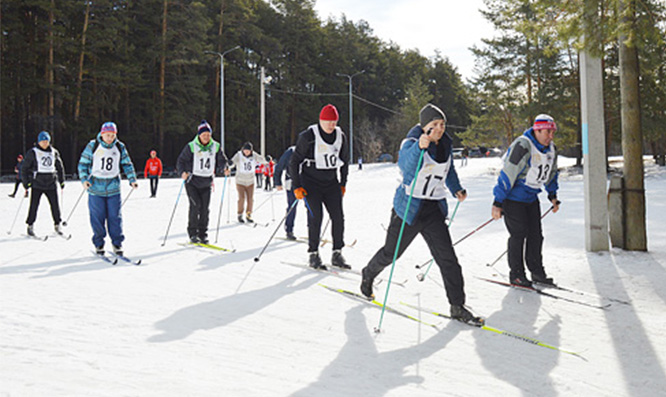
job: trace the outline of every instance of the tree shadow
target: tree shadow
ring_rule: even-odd
[[[558,396],[557,392],[553,386],[553,381],[548,375],[558,364],[560,353],[527,343],[488,332],[475,332],[476,348],[484,366],[496,379],[501,380],[517,388],[525,396]],[[541,305],[541,297],[537,294],[528,293],[511,288],[502,301],[502,308],[494,313],[486,319],[486,323],[490,326],[501,328],[505,325],[509,326],[518,333],[543,341],[555,346],[559,345],[560,337],[560,324],[559,317],[555,316],[540,329],[534,329]],[[522,326],[522,330],[516,330],[517,326]]]
[[[316,275],[297,284],[294,284],[297,280],[313,273],[306,272],[295,275],[267,288],[232,295],[211,301],[201,303],[181,309],[166,318],[155,323],[155,327],[162,332],[148,338],[147,341],[155,343],[168,342],[186,338],[197,330],[209,330],[228,325],[244,317],[264,309],[271,304],[288,295],[297,291],[306,289],[320,281],[323,275]]]
[[[410,384],[421,384],[425,379],[419,375],[405,375],[407,367],[418,364],[420,360],[428,357],[444,348],[460,331],[463,325],[449,322],[446,327],[424,342],[415,346],[382,353],[378,351],[374,339],[367,326],[365,317],[362,312],[368,306],[358,305],[348,310],[345,322],[345,331],[348,337],[346,344],[342,347],[338,355],[322,372],[317,380],[304,388],[293,393],[291,397],[330,396],[359,395],[359,385],[367,385],[372,391],[371,396],[383,396],[393,389]]]
[[[660,358],[656,351],[638,314],[638,301],[630,305],[613,305],[610,310],[604,311],[608,330],[610,334],[622,372],[627,391],[630,395],[638,397],[646,395],[648,391],[652,391],[654,396],[661,393],[666,389],[666,376]],[[587,258],[597,291],[600,295],[623,299],[627,299],[628,295],[618,268],[628,273],[648,278],[653,287],[653,293],[659,296],[666,302],[666,272],[662,264],[655,260],[650,253],[625,253],[620,254],[606,253],[600,254],[588,253]],[[633,257],[625,262],[621,260],[624,255]],[[637,260],[636,256],[642,257]]]

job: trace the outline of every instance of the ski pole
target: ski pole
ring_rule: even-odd
[[[271,205],[272,217],[272,221],[275,221],[275,215],[273,199],[273,193],[275,192],[271,192],[270,197]]]
[[[21,209],[22,205],[23,202],[25,198],[25,194],[23,195],[21,195],[21,199],[20,199],[18,208],[15,215],[14,219],[10,228],[7,232],[7,234],[11,234],[12,231]]]
[[[254,208],[253,212],[255,213],[266,203],[270,200],[271,200],[273,195],[276,192],[272,192],[268,195],[270,196],[263,201],[257,206]]]
[[[183,180],[173,209],[167,229],[165,235],[164,240],[161,246],[164,246],[166,242],[170,228],[177,206],[180,197],[184,186],[186,182],[187,181]]]
[[[85,187],[84,189],[83,187],[82,191],[69,214],[66,220],[63,222],[62,223],[63,226],[67,226],[69,220],[73,214],[74,211],[78,205],[83,195],[86,191]]]
[[[416,276],[418,281],[423,281],[427,275],[434,261],[434,258],[431,258],[430,263],[428,267],[424,273],[420,273]],[[454,219],[459,206],[461,201],[459,199],[451,217],[448,224],[448,227],[450,227]]]
[[[412,200],[414,189],[416,185],[416,179],[422,163],[425,151],[425,149],[421,149],[419,158],[414,176],[413,181],[403,217],[399,234],[395,249],[388,281],[383,305],[378,326],[373,330],[377,333],[381,332],[381,327],[385,311],[393,273],[399,250],[400,244],[402,238],[408,212]]]
[[[323,241],[324,236],[330,222],[330,219],[332,218],[329,217],[326,224],[321,233],[320,237],[320,241]],[[320,245],[320,247],[323,247],[325,244],[325,242],[322,242]]]
[[[132,187],[130,191],[127,195],[126,197],[121,204],[120,208],[122,208],[129,198],[135,189],[135,188]]]
[[[496,258],[493,262],[486,264],[486,266],[490,267],[494,267],[494,266],[502,257],[508,253],[508,249],[501,254],[501,255]],[[542,220],[547,214],[551,212],[554,208],[552,205],[541,217]]]
[[[296,206],[298,202],[298,200],[294,200],[294,201],[284,217],[282,219],[264,246],[261,251],[254,259],[255,262],[259,262],[260,258],[272,240],[275,235],[278,231],[283,223]]]
[[[227,186],[227,177],[225,174],[224,179],[224,184],[221,198],[220,207],[218,214],[218,218],[216,232],[215,242],[217,243],[218,241],[219,228],[220,226],[221,214],[223,210],[223,206],[226,188]]]
[[[308,210],[311,216],[314,218],[314,215],[310,207],[306,198],[304,196],[303,199]]]

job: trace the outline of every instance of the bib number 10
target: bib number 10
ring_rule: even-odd
[[[331,168],[336,166],[338,156],[334,154],[324,154],[323,157],[327,168]]]

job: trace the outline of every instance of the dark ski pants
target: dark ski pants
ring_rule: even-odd
[[[121,196],[118,194],[106,197],[89,194],[88,203],[90,217],[90,221],[93,232],[93,236],[92,241],[95,247],[100,247],[104,246],[104,239],[106,236],[108,227],[108,233],[114,246],[121,246],[124,239],[122,228],[122,216],[120,212],[121,202]]]
[[[29,213],[26,222],[29,226],[35,222],[42,194],[46,195],[48,199],[54,224],[60,224],[61,220],[61,215],[58,200],[57,189],[44,190],[32,188],[31,193]]]
[[[296,198],[292,190],[286,190],[287,200],[288,205],[286,211],[287,215],[285,221],[285,231],[288,233],[293,232],[294,225],[297,208],[298,205],[290,212],[291,207],[296,199]]]
[[[271,179],[273,178],[266,175],[265,178],[265,190],[269,191],[272,190]]]
[[[156,195],[159,179],[157,176],[149,176],[150,181],[151,197],[155,197]]]
[[[14,196],[17,192],[18,188],[21,184],[21,180],[20,179],[16,179],[14,187],[14,190],[12,194],[10,195]]]
[[[255,173],[256,181],[257,188],[262,188],[262,186],[263,174],[257,173]]]
[[[440,270],[448,300],[451,305],[461,305],[465,303],[464,282],[461,268],[454,250],[448,228],[445,222],[445,218],[435,203],[428,208],[422,207],[412,226],[405,222],[405,224],[397,258],[401,257],[404,252],[418,234],[420,233],[426,242],[435,261]],[[393,210],[384,245],[373,257],[364,270],[368,276],[374,279],[384,268],[392,264],[401,226],[403,221]]]
[[[318,186],[310,188],[305,186],[307,193],[305,199],[312,213],[308,218],[308,233],[309,245],[308,252],[317,252],[320,241],[321,226],[323,214],[322,204],[325,206],[331,220],[331,225],[333,241],[333,250],[340,250],[344,245],[344,217],[342,205],[342,192],[339,184],[335,183],[325,187]]]
[[[190,205],[187,231],[190,238],[197,236],[202,239],[207,238],[207,233],[209,218],[209,207],[211,192],[211,187],[198,188],[186,183],[186,190],[189,200]]]
[[[540,204],[538,200],[531,203],[526,203],[509,200],[505,200],[502,206],[504,217],[504,221],[510,236],[508,240],[508,260],[510,271],[510,278],[525,277],[525,262],[530,272],[534,275],[545,277],[545,273],[542,261],[542,247],[543,239],[541,223]]]

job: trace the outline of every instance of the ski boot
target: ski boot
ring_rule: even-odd
[[[351,269],[351,266],[347,264],[344,258],[341,253],[341,250],[334,250],[332,254],[331,263],[333,266],[338,267],[344,269]]]
[[[95,247],[95,253],[98,255],[104,255],[105,251],[104,249],[104,245],[99,246]]]
[[[238,222],[241,223],[245,223],[244,219],[243,218],[242,214],[239,214],[237,220],[238,218]]]
[[[319,252],[311,252],[309,258],[309,266],[315,269],[320,270],[327,270],[326,266],[323,263],[318,253]]]
[[[532,274],[532,282],[544,285],[553,286],[555,285],[553,278],[548,278],[545,274],[542,276],[534,274]]]
[[[515,286],[522,287],[531,288],[532,286],[532,282],[528,280],[525,276],[519,276],[511,278],[510,283],[510,284]]]
[[[484,325],[484,319],[480,317],[475,316],[463,305],[451,305],[450,310],[450,314],[451,318],[461,322],[466,323],[471,325],[480,326]]]
[[[360,288],[361,291],[364,296],[369,299],[374,299],[373,287],[374,277],[371,277],[367,268],[363,268],[362,273],[362,280]]]
[[[297,239],[297,237],[292,233],[294,232],[288,231],[286,234],[286,239],[290,241],[296,241]]]
[[[122,246],[118,246],[114,245],[113,247],[113,251],[115,255],[119,256],[123,256],[124,253],[123,252]]]
[[[62,227],[60,224],[55,224],[54,227],[55,232],[60,235],[62,235],[63,234]]]
[[[26,232],[28,236],[35,237],[34,229],[32,224],[30,224],[27,226],[27,230]]]
[[[251,223],[255,223],[254,222],[251,216],[251,212],[247,212],[246,215],[246,221],[251,224]]]
[[[194,236],[190,236],[190,243],[195,244],[200,243],[199,237],[192,235]]]

